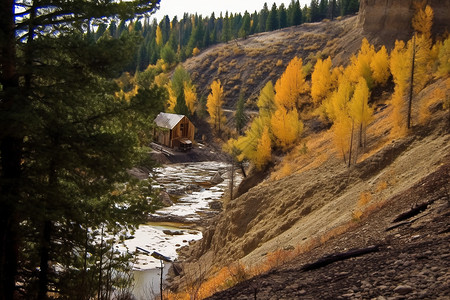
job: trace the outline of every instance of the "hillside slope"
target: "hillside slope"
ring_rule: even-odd
[[[295,56],[302,57],[305,65],[309,62],[314,63],[317,58],[325,58],[331,56],[335,64],[341,64],[360,48],[362,37],[362,30],[358,23],[357,15],[340,21],[332,21],[306,24],[274,31],[256,34],[244,39],[238,39],[225,44],[218,44],[203,51],[198,55],[187,60],[182,64],[192,76],[193,81],[198,88],[199,97],[206,97],[210,91],[210,86],[213,81],[219,79],[224,87],[225,108],[233,108],[239,97],[239,93],[243,93],[245,98],[251,100],[247,103],[254,105],[259,92],[269,80],[276,81],[283,72],[288,64]]]
[[[353,213],[362,194],[369,193],[371,201],[366,206],[382,202],[407,189],[435,170],[450,157],[450,136],[447,132],[447,122],[446,113],[439,110],[435,112],[434,121],[426,126],[417,125],[411,136],[389,142],[389,125],[386,119],[390,111],[389,107],[376,115],[376,119],[368,129],[368,155],[362,156],[358,163],[348,168],[329,147],[333,144],[331,133],[322,133],[308,143],[309,154],[305,155],[304,161],[290,161],[286,158],[288,164],[297,165],[298,169],[291,175],[279,180],[267,180],[247,192],[227,205],[224,212],[204,234],[204,238],[193,249],[196,256],[207,261],[213,257],[214,264],[227,264],[239,259],[245,263],[252,264],[266,254],[281,247],[295,247],[317,237],[349,221],[354,217]],[[425,98],[437,88],[445,86],[443,81],[438,81],[427,88],[422,96]],[[378,132],[386,132],[384,136],[378,137]],[[316,160],[320,161],[318,166],[314,166]],[[306,160],[313,165],[305,165]]]
[[[362,221],[355,224],[354,228],[320,246],[269,272],[242,283],[231,289],[217,294],[207,299],[421,299],[446,299],[450,293],[450,259],[450,232],[450,156],[446,156],[446,161],[433,172],[419,181],[410,188],[392,197],[384,207]],[[310,270],[305,270],[306,266],[332,254],[348,253],[349,249],[375,249],[375,251],[356,257],[327,264],[318,265]],[[413,204],[431,203],[416,215],[407,217],[402,221],[392,222],[399,216],[399,212],[406,212]]]

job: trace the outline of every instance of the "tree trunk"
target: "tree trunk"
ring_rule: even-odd
[[[50,220],[46,220],[43,225],[43,232],[41,240],[40,259],[40,266],[38,292],[38,300],[43,300],[47,299],[48,286],[49,282],[49,267],[48,263],[50,259],[50,252],[51,238],[52,224]]]
[[[407,120],[407,128],[410,129],[411,125],[411,120],[412,100],[413,96],[414,78],[415,56],[415,49],[416,45],[415,40],[415,35],[414,33],[413,39],[412,54],[411,71],[410,82],[409,99],[408,103]]]
[[[350,140],[349,153],[348,163],[348,167],[350,167],[351,163],[352,155],[352,149],[354,130],[354,121],[352,121],[352,127]]]
[[[14,297],[17,270],[18,266],[18,249],[19,241],[18,226],[20,221],[17,206],[20,201],[19,194],[19,183],[21,176],[22,136],[14,134],[17,123],[2,119],[0,125],[1,130],[0,135],[0,208],[0,294],[0,300],[13,299]],[[14,0],[3,0],[0,5],[0,33],[2,40],[0,51],[0,64],[1,68],[0,77],[0,81],[3,91],[3,97],[0,101],[0,109],[7,117],[9,112],[18,107],[17,100],[19,96],[18,90],[19,84],[16,68],[15,30],[14,15]]]
[[[231,161],[230,170],[230,201],[233,200],[233,196],[234,180],[234,162],[232,157]]]

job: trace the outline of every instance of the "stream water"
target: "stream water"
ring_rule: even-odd
[[[157,187],[170,193],[175,191],[178,195],[174,205],[160,209],[154,214],[161,216],[174,216],[191,223],[201,220],[210,210],[209,204],[213,201],[220,199],[229,185],[229,165],[225,163],[212,161],[213,162],[205,162],[178,164],[169,165],[155,170],[154,179]],[[133,251],[138,247],[142,249],[136,256],[136,262],[134,266],[134,286],[133,293],[136,299],[151,299],[159,292],[160,282],[161,262],[148,254],[155,251],[173,260],[177,259],[177,250],[192,241],[201,239],[202,235],[200,231],[190,229],[181,223],[149,223],[141,225],[133,235],[133,239],[126,240],[123,248]],[[210,185],[206,184],[218,171],[221,175],[224,181],[216,185]],[[167,273],[171,263],[166,263],[163,269],[163,278]],[[242,178],[239,174],[235,174],[235,181],[237,185]]]

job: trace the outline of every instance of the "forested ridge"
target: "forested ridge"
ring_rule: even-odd
[[[256,33],[266,32],[307,23],[320,21],[324,19],[333,19],[340,16],[355,14],[359,8],[359,0],[312,0],[309,6],[301,7],[298,0],[293,1],[286,7],[283,3],[278,6],[274,3],[270,6],[266,2],[260,11],[240,13],[224,12],[217,16],[213,13],[209,16],[183,14],[183,18],[179,20],[175,16],[171,21],[168,16],[164,16],[159,22],[151,16],[129,22],[122,20],[114,20],[109,24],[101,23],[92,35],[97,39],[106,34],[114,38],[118,38],[123,34],[135,33],[141,37],[138,48],[134,53],[132,61],[124,71],[132,72],[143,71],[150,65],[155,65],[160,58],[170,65],[176,62],[182,62],[187,58],[198,54],[201,50],[218,43],[227,42],[239,38],[244,38]]]

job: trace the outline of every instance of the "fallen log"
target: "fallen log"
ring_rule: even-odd
[[[431,201],[427,201],[412,208],[410,210],[400,214],[391,222],[394,223],[406,220],[426,210],[431,203]]]
[[[359,256],[374,252],[378,252],[380,247],[379,245],[373,245],[375,246],[370,246],[366,248],[353,249],[346,252],[337,253],[325,256],[312,263],[304,265],[301,269],[303,271],[308,271],[320,268],[328,265],[335,262],[340,261]]]

